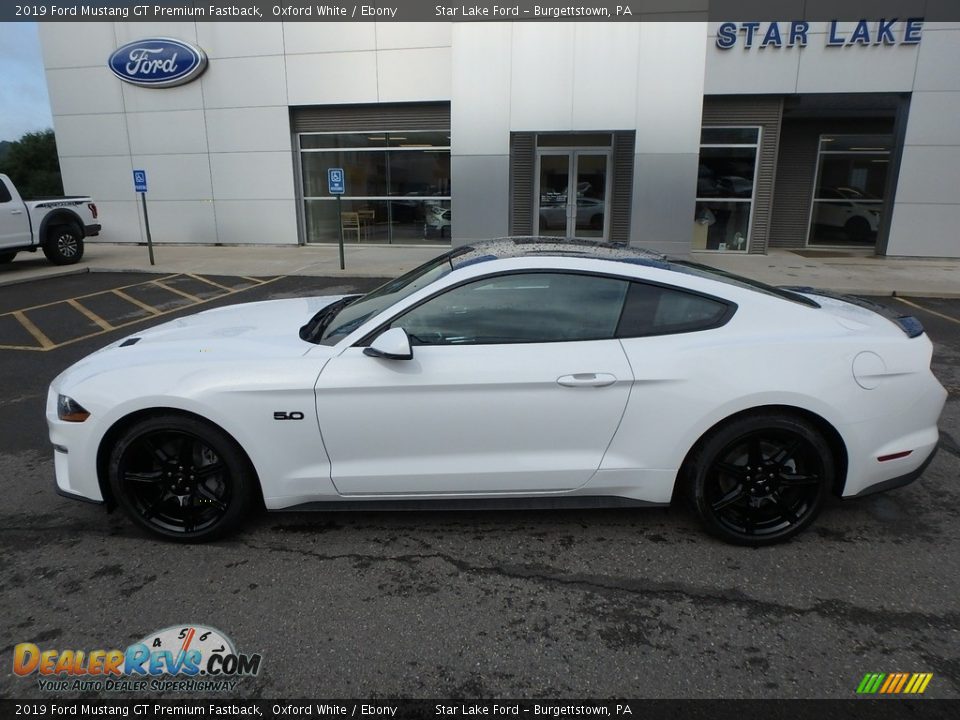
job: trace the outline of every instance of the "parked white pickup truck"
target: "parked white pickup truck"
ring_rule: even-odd
[[[0,174],[0,263],[7,263],[13,260],[18,252],[42,250],[50,262],[59,265],[76,263],[83,257],[85,237],[98,235],[102,226],[97,221],[98,209],[90,197],[78,196],[42,198],[24,201],[8,176]]]

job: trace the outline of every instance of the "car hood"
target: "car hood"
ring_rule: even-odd
[[[233,305],[209,310],[181,318],[132,334],[93,353],[72,366],[55,381],[78,381],[113,369],[140,365],[183,364],[194,366],[220,362],[234,363],[257,359],[278,359],[299,357],[310,351],[318,355],[329,354],[329,348],[304,341],[299,337],[299,329],[318,311],[343,297],[330,296],[273,300]]]

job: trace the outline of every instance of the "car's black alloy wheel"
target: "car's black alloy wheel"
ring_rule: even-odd
[[[172,539],[191,541],[209,540],[220,536],[236,527],[250,506],[254,479],[248,463],[231,438],[217,428],[191,418],[176,416],[162,416],[141,421],[129,429],[114,446],[110,460],[110,483],[117,501],[137,524],[150,531]]]
[[[83,234],[77,227],[69,225],[60,225],[48,229],[47,240],[43,246],[43,251],[48,260],[54,264],[59,265],[73,264],[82,259],[84,252]]]
[[[780,414],[764,414],[744,417],[722,427],[707,439],[693,460],[690,492],[696,511],[710,532],[729,542],[748,545],[764,545],[782,541],[794,536],[812,522],[821,509],[834,476],[834,463],[830,449],[816,428],[802,419]]]

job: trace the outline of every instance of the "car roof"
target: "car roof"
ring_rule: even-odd
[[[450,264],[455,269],[486,261],[526,257],[571,257],[615,261],[671,269],[669,259],[664,255],[622,243],[605,243],[587,240],[532,236],[512,236],[478,242],[456,248],[449,253]]]

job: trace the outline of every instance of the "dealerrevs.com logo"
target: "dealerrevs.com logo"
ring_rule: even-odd
[[[72,650],[43,649],[32,643],[20,643],[14,647],[13,670],[15,675],[26,678],[36,675],[40,690],[57,691],[104,691],[108,692],[179,691],[232,691],[243,677],[256,676],[260,671],[262,655],[237,653],[235,645],[226,635],[211,627],[200,625],[172,626],[150,634],[123,650],[118,649]]]

